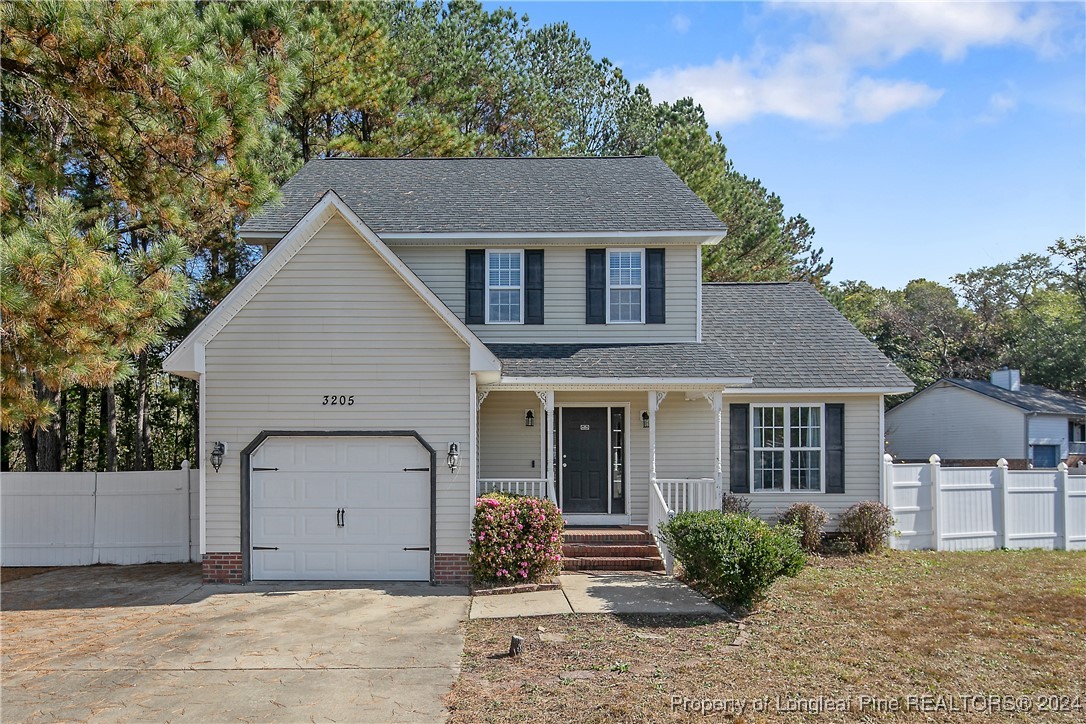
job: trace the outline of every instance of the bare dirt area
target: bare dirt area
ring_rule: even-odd
[[[11,582],[18,580],[27,578],[51,571],[57,569],[54,567],[4,567],[0,569],[0,584]]]
[[[796,578],[779,582],[756,612],[738,621],[703,617],[580,615],[473,621],[468,623],[462,673],[446,701],[454,721],[646,721],[704,719],[740,721],[971,721],[976,719],[1086,721],[1086,553],[1000,551],[971,553],[886,552],[876,555],[817,559]],[[503,655],[513,634],[526,637],[526,653],[514,659]]]

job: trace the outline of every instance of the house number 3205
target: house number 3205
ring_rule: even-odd
[[[333,405],[331,406],[339,405],[350,406],[354,404],[355,399],[355,395],[324,395],[322,405]]]

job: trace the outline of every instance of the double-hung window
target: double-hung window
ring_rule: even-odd
[[[821,405],[754,405],[752,409],[752,478],[754,491],[796,491],[819,492],[823,490],[823,411]]]
[[[486,291],[486,323],[491,324],[500,323],[519,324],[524,322],[524,254],[522,250],[502,251],[488,251],[486,253],[487,280]]]
[[[644,249],[634,250],[609,250],[607,269],[607,323],[644,323],[645,298],[644,267]]]

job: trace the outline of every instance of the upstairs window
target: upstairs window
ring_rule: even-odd
[[[775,406],[752,406],[752,475],[754,491],[797,491],[818,492],[822,490],[823,466],[822,406],[779,405]]]
[[[609,250],[607,272],[607,323],[644,323],[644,250]]]
[[[524,258],[523,251],[487,251],[486,324],[518,324],[523,323],[523,293],[524,289],[523,276]]]

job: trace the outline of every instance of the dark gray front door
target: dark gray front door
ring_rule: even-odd
[[[608,449],[607,408],[563,408],[561,412],[562,454],[562,510],[567,513],[583,513],[606,514],[608,510]]]

